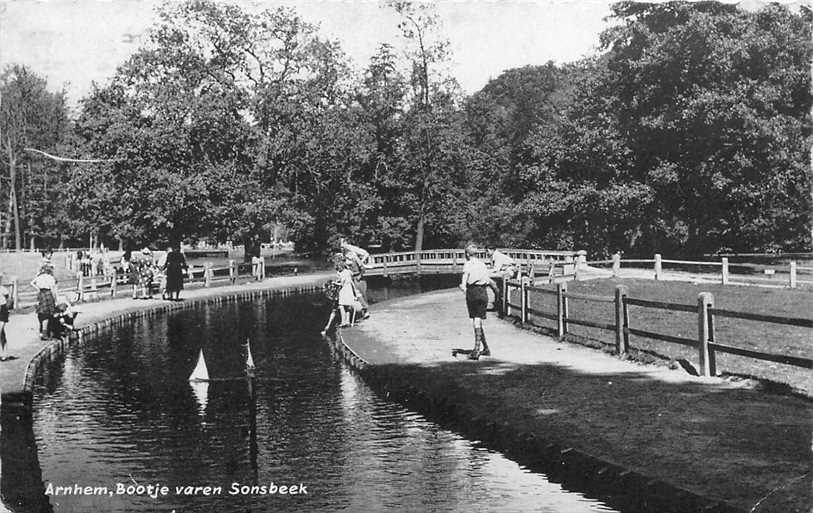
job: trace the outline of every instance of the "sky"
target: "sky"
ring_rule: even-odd
[[[153,22],[154,8],[160,0],[0,0],[0,64],[23,63],[47,78],[52,91],[65,87],[72,105],[88,92],[92,81],[102,83],[115,72],[116,68],[146,40],[146,32]],[[603,19],[610,13],[608,0],[467,0],[450,0],[438,3],[443,32],[451,42],[452,57],[451,70],[467,93],[478,90],[504,70],[530,64],[543,64],[549,60],[568,62],[594,52],[598,44],[598,34],[606,25]],[[358,67],[363,67],[381,42],[390,42],[399,45],[397,19],[391,10],[374,1],[360,0],[285,0],[277,1],[240,0],[232,2],[250,10],[284,5],[294,7],[306,20],[320,25],[320,33],[341,42],[342,47]]]
[[[163,0],[0,0],[0,67],[13,63],[25,64],[48,80],[51,90],[66,89],[70,105],[74,106],[90,89],[92,82],[104,83],[127,58],[144,42],[154,18],[154,8]],[[593,54],[598,50],[600,32],[608,26],[611,0],[445,0],[437,3],[443,32],[451,43],[452,57],[450,69],[466,93],[475,92],[506,69],[547,63],[550,59],[559,64]],[[399,46],[397,19],[393,12],[374,0],[232,0],[248,11],[285,5],[296,9],[305,20],[319,25],[324,36],[340,40],[342,47],[358,68],[362,68],[382,41]]]

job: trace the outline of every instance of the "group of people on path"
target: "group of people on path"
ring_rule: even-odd
[[[150,249],[145,247],[138,254],[127,250],[122,257],[121,272],[129,277],[129,281],[133,286],[133,299],[151,299],[157,282],[163,300],[180,300],[180,292],[183,288],[184,273],[189,268],[186,260],[178,245],[171,245],[167,250],[158,260],[155,259]]]
[[[337,274],[336,278],[325,285],[325,292],[332,303],[331,314],[325,327],[322,331],[323,336],[331,329],[336,318],[340,319],[339,327],[348,327],[370,317],[369,308],[366,297],[367,286],[364,276],[365,267],[369,262],[370,255],[365,249],[350,244],[343,237],[339,242],[339,251],[333,254],[333,264]]]
[[[38,274],[32,281],[31,285],[37,292],[37,304],[36,309],[40,338],[46,340],[53,338],[63,338],[75,329],[74,322],[78,313],[72,310],[70,302],[66,296],[58,294],[57,281],[54,275],[54,266],[51,261],[52,253],[49,249],[42,253],[42,260]]]
[[[154,282],[159,279],[163,299],[180,300],[180,292],[183,288],[184,274],[188,266],[178,245],[170,247],[158,261],[154,259],[150,250],[146,247],[138,254],[134,256],[132,252],[126,252],[122,259],[119,272],[129,277],[134,289],[133,298],[151,298]],[[30,284],[37,291],[37,302],[35,310],[37,315],[38,329],[41,340],[58,339],[66,337],[75,329],[74,322],[78,313],[74,310],[68,297],[59,293],[52,260],[53,250],[47,249],[42,252],[42,257],[37,274]],[[7,340],[5,328],[9,320],[9,311],[10,291],[0,284],[0,362],[13,358],[7,352]],[[85,269],[80,270],[84,276]]]
[[[468,315],[471,320],[474,337],[474,348],[470,351],[466,350],[469,359],[477,360],[482,356],[492,356],[485,334],[484,325],[489,303],[489,288],[493,291],[494,301],[498,300],[500,292],[494,278],[508,279],[517,276],[519,269],[514,260],[493,247],[486,247],[491,266],[478,258],[479,249],[473,244],[465,246],[464,254],[466,258],[459,287],[465,296]],[[325,286],[325,291],[333,305],[331,313],[322,335],[329,331],[337,317],[341,319],[338,327],[348,327],[354,324],[354,316],[361,319],[369,317],[368,306],[366,300],[366,283],[363,279],[364,268],[369,261],[369,252],[340,239],[340,251],[334,255],[334,266],[338,276]]]

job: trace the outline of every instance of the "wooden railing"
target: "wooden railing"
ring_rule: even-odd
[[[399,252],[371,255],[366,274],[373,276],[377,275],[388,276],[392,274],[453,273],[460,272],[465,261],[464,249],[438,249],[416,252]],[[566,251],[515,249],[498,249],[503,253],[512,258],[524,274],[546,272],[552,266],[563,270],[564,274],[572,274],[578,263],[586,261],[586,251]],[[482,250],[477,253],[478,258],[488,259],[486,251]]]
[[[126,274],[83,276],[79,273],[76,278],[58,281],[58,294],[67,296],[71,302],[81,302],[126,296],[134,293],[133,287],[130,283],[130,277]],[[253,263],[239,264],[232,259],[226,266],[215,267],[208,263],[202,266],[188,266],[184,282],[185,286],[199,286],[208,287],[225,282],[234,284],[241,278],[249,278],[249,281],[258,281],[266,278],[266,263],[264,257],[260,257],[258,261]],[[17,279],[3,285],[9,289],[12,310],[21,310],[36,305],[38,292],[26,283],[21,287]],[[159,279],[153,281],[154,288],[159,285]]]
[[[813,359],[802,357],[753,350],[720,343],[715,332],[715,317],[733,318],[807,328],[813,328],[813,319],[797,318],[740,312],[715,308],[713,294],[701,291],[696,305],[664,302],[630,297],[627,285],[617,285],[614,297],[597,296],[568,292],[566,281],[556,283],[555,289],[532,285],[526,280],[503,280],[502,302],[501,309],[506,316],[517,317],[521,323],[533,325],[532,316],[550,320],[556,322],[556,332],[560,339],[567,338],[571,324],[611,331],[615,334],[615,352],[621,356],[630,349],[630,335],[691,347],[698,351],[700,373],[704,376],[717,375],[715,352],[720,352],[799,367],[813,369]],[[689,338],[632,327],[629,312],[629,306],[697,314],[698,337]],[[593,319],[575,318],[569,312],[569,300],[614,304],[615,323],[600,322]],[[556,305],[554,311],[537,308],[530,299],[532,294],[554,296]],[[519,296],[519,302],[516,302],[517,291]]]

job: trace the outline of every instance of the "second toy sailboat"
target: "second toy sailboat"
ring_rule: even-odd
[[[193,382],[206,381],[210,380],[208,371],[203,354],[202,348],[199,353],[199,357],[195,368],[189,378],[189,381]]]

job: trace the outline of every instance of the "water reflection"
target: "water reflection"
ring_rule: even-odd
[[[603,505],[566,491],[514,463],[375,395],[356,375],[334,359],[318,332],[327,313],[319,296],[304,296],[254,303],[227,303],[137,322],[69,351],[64,360],[53,364],[35,393],[34,432],[28,431],[29,447],[35,438],[38,451],[13,461],[5,437],[21,435],[3,429],[3,495],[15,477],[35,483],[17,511],[94,511],[225,511],[464,511],[608,511]],[[41,482],[62,486],[107,486],[162,483],[173,490],[164,497],[118,495],[43,497]],[[246,357],[240,346],[250,337],[257,378],[213,381],[203,390],[194,390],[187,380],[202,347],[213,379],[242,376]],[[305,484],[308,496],[227,495],[231,483],[266,485]],[[175,486],[223,486],[222,495],[190,497],[176,494]],[[390,298],[409,288],[391,287]]]

